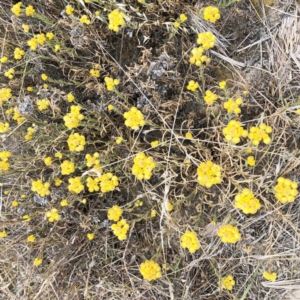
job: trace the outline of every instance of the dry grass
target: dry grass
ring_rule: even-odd
[[[4,110],[18,106],[26,118],[20,126],[10,119],[10,130],[1,136],[1,149],[12,153],[10,170],[1,174],[0,231],[7,230],[7,237],[1,239],[0,265],[1,299],[232,299],[282,299],[289,290],[298,286],[300,277],[299,258],[300,216],[299,197],[292,203],[282,205],[274,197],[273,188],[279,175],[300,182],[299,132],[300,118],[294,111],[300,107],[299,94],[299,4],[295,1],[243,1],[222,9],[220,21],[212,25],[196,15],[205,5],[215,5],[216,1],[155,1],[149,9],[134,1],[82,1],[44,0],[23,1],[24,6],[31,4],[42,17],[12,16],[11,1],[3,0],[0,5],[1,35],[0,54],[10,56],[8,64],[0,64],[0,87],[12,88],[13,96],[1,109],[3,120],[8,120]],[[273,128],[272,143],[252,148],[256,161],[255,167],[246,166],[248,144],[246,139],[237,145],[227,144],[222,133],[230,118],[223,106],[226,98],[218,87],[218,81],[227,80],[230,97],[243,96],[242,114],[238,118],[248,129],[264,121]],[[104,194],[83,192],[78,195],[68,191],[68,177],[91,174],[85,164],[85,154],[99,152],[103,171],[117,174],[120,183],[117,190]],[[62,118],[70,109],[65,95],[72,92],[86,117],[75,131],[86,136],[87,144],[84,151],[78,154],[70,152],[66,142],[71,131],[65,127]],[[189,63],[190,51],[196,44],[197,32],[212,31],[217,37],[216,47],[208,53],[212,62],[202,71]],[[222,183],[209,189],[198,185],[196,171],[200,162],[210,160],[222,166]],[[130,226],[127,239],[121,242],[112,233],[106,211],[115,204],[121,206]],[[153,156],[157,166],[150,180],[138,181],[131,173],[133,157],[140,152]],[[234,198],[241,188],[250,188],[263,205],[255,215],[245,215],[234,206]],[[53,50],[54,44],[40,47],[35,51],[29,51],[27,42],[33,33],[44,33],[53,31],[61,49],[57,54]],[[144,114],[148,125],[137,131],[132,131],[124,125],[123,113],[133,106],[137,106]],[[139,269],[140,263],[153,258],[163,269],[161,278],[150,283],[142,279]],[[219,225],[229,223],[237,226],[243,238],[234,245],[222,243],[216,233]],[[180,247],[180,237],[187,229],[196,231],[202,248],[192,255]],[[107,13],[117,7],[126,14],[126,25],[118,34],[107,29]],[[60,161],[53,156],[59,151],[76,162],[76,172],[69,176],[60,176]],[[51,182],[51,195],[42,198],[31,191],[31,182],[38,179]],[[107,76],[120,79],[119,95],[107,91],[103,79]],[[221,290],[218,285],[220,277],[232,274],[236,282],[232,291]],[[218,92],[219,100],[209,107],[203,102],[203,92],[208,89]],[[173,22],[183,12],[189,17],[176,34],[172,36]],[[48,223],[45,213],[53,208],[59,208],[61,221]],[[199,99],[185,88],[191,79],[200,82]],[[35,101],[43,98],[52,102],[47,112],[38,112]],[[277,272],[277,282],[266,282],[262,276],[264,270]],[[26,56],[18,62],[12,58],[15,46],[26,50]],[[62,12],[67,3],[75,6],[75,17],[69,18]],[[101,75],[99,79],[92,78],[88,70],[99,63]],[[37,127],[31,141],[25,141],[24,136],[33,122]],[[10,67],[15,67],[16,75],[11,81],[2,75]],[[81,25],[78,20],[83,13],[93,19],[90,25]],[[47,168],[43,161],[46,156],[52,156],[54,163]],[[25,34],[20,27],[24,23],[31,26],[31,34]],[[48,88],[43,88],[42,73],[49,75]],[[43,263],[37,267],[32,264],[35,257],[43,257]],[[53,185],[57,176],[64,181],[60,188]],[[70,205],[64,208],[59,206],[61,199],[68,199]],[[35,243],[28,243],[27,238],[31,233],[37,237]],[[143,199],[143,207],[133,207],[137,199]],[[107,104],[113,104],[118,110],[111,112],[107,110]],[[161,145],[152,149],[150,143],[158,139]],[[85,235],[95,232],[95,239],[90,242]],[[193,139],[184,139],[187,131],[193,132]],[[154,219],[149,214],[153,208],[159,213]],[[117,146],[115,139],[123,136],[124,142]],[[27,214],[32,218],[28,223],[21,218]],[[174,206],[171,212],[166,209],[168,201]],[[27,92],[27,86],[34,86],[34,93]],[[19,207],[11,207],[14,200],[19,201]],[[98,10],[102,13],[97,20],[94,13]],[[81,202],[85,197],[87,204]]]

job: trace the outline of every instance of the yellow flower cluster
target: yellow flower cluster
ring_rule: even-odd
[[[99,78],[100,76],[100,71],[96,69],[91,69],[90,71],[90,75],[93,77]]]
[[[46,217],[47,217],[49,222],[59,221],[60,220],[60,216],[57,209],[53,208],[51,211],[47,212],[46,213]]]
[[[202,45],[202,46],[204,50],[208,50],[214,47],[215,45],[216,40],[216,36],[210,32],[202,32],[204,33],[199,33],[198,36],[197,40],[197,44]]]
[[[81,106],[76,106],[72,105],[71,108],[71,112],[67,114],[63,117],[64,123],[65,121],[65,126],[69,129],[77,128],[79,126],[79,122],[84,119],[84,117],[81,113],[80,115]]]
[[[0,107],[2,107],[3,103],[4,102],[5,102],[12,97],[11,90],[10,88],[1,88],[0,91]]]
[[[118,137],[116,140],[116,144],[118,144],[118,145],[122,143],[123,139],[122,137]]]
[[[126,219],[122,219],[122,220],[116,223],[111,225],[111,229],[112,229],[115,236],[121,241],[127,239],[127,233],[129,229],[129,225],[127,223]]]
[[[52,163],[52,158],[51,157],[47,157],[44,159],[44,163],[48,166],[50,166]]]
[[[30,235],[27,237],[27,241],[33,243],[35,241],[36,237],[32,234],[33,235]]]
[[[71,15],[74,11],[74,7],[70,5],[67,5],[65,9],[67,15]]]
[[[11,10],[16,16],[20,16],[21,12],[21,8],[22,2],[20,2],[16,3],[16,4],[12,6]]]
[[[84,24],[89,25],[91,21],[89,19],[87,15],[82,15],[80,19],[80,23]]]
[[[8,61],[8,57],[7,56],[3,56],[0,60],[1,63],[3,64],[7,62]]]
[[[50,104],[50,101],[46,99],[40,99],[42,100],[37,100],[37,102],[38,110],[42,111],[47,109]]]
[[[114,79],[110,77],[105,77],[104,80],[106,84],[107,90],[109,91],[113,91],[115,86],[119,84],[119,80],[118,79]]]
[[[243,100],[240,98],[235,99],[237,100],[229,99],[224,103],[224,107],[228,112],[229,113],[235,113],[237,115],[241,113],[241,110],[239,106],[243,103]]]
[[[277,274],[275,272],[271,273],[270,273],[266,271],[263,272],[263,277],[267,280],[271,281],[275,281],[277,277]]]
[[[49,191],[50,185],[51,184],[47,182],[43,183],[42,180],[35,180],[37,181],[33,181],[32,184],[31,190],[34,192],[36,192],[42,197],[49,195],[50,195],[50,189]]]
[[[36,130],[32,127],[28,127],[27,130],[27,134],[25,136],[25,140],[31,140],[32,138],[32,136],[35,131]]]
[[[13,120],[17,121],[18,125],[22,124],[22,123],[25,119],[21,114],[16,106],[13,110],[14,115],[13,116]]]
[[[123,211],[119,206],[115,205],[113,207],[108,210],[108,219],[112,221],[118,222],[123,212]]]
[[[118,185],[118,177],[114,175],[111,173],[105,173],[99,177],[100,186],[102,194],[103,193],[113,191]]]
[[[138,199],[138,200],[135,201],[134,206],[135,207],[142,207],[144,203],[143,202],[143,201]]]
[[[248,133],[246,129],[245,131],[242,126],[241,122],[235,120],[231,120],[227,126],[222,130],[225,137],[225,140],[234,144],[238,144],[240,142],[240,138],[243,137],[247,137]]]
[[[100,160],[99,158],[100,156],[98,152],[95,152],[92,157],[90,154],[86,154],[85,159],[86,157],[86,165],[87,167],[91,167],[95,165],[101,166],[100,165]]]
[[[9,127],[9,123],[6,123],[0,122],[0,133],[4,133],[8,131],[10,126]]]
[[[44,72],[41,76],[41,78],[44,82],[45,81],[49,78],[48,77]]]
[[[220,19],[220,13],[218,8],[217,7],[209,6],[207,7],[205,7],[203,14],[204,20],[209,21],[212,23],[214,23],[218,20]]]
[[[153,148],[158,146],[159,145],[159,141],[158,140],[154,140],[156,141],[153,141],[149,144],[151,144],[151,148],[152,146]]]
[[[261,205],[258,199],[254,197],[253,193],[248,189],[243,189],[242,193],[236,195],[235,198],[235,207],[242,210],[244,214],[254,214],[260,209]]]
[[[46,36],[49,40],[52,40],[54,38],[54,34],[52,32],[48,32],[47,31]]]
[[[212,105],[218,98],[217,94],[214,93],[209,90],[208,89],[205,93],[204,97],[204,101],[209,105]]]
[[[201,66],[204,62],[209,63],[210,61],[210,59],[205,55],[203,55],[203,53],[204,49],[201,47],[196,47],[198,48],[193,48],[191,52],[192,54],[192,55],[189,60],[189,61],[191,64],[195,64],[197,66]]]
[[[61,174],[64,175],[68,175],[74,172],[75,170],[75,166],[73,162],[68,160],[64,160],[62,164],[60,165],[61,169]]]
[[[38,266],[41,265],[43,260],[39,258],[35,258],[34,260],[34,264],[33,262],[34,266]]]
[[[7,232],[4,230],[0,232],[0,238],[5,238],[7,236]]]
[[[194,253],[195,252],[199,249],[200,249],[200,244],[198,239],[197,236],[196,232],[187,230],[184,235],[181,236],[181,247],[186,248],[188,249],[190,253]]]
[[[221,239],[222,242],[227,243],[236,243],[241,237],[237,227],[232,226],[232,225],[229,224],[227,225],[220,226],[220,227],[217,234]]]
[[[11,155],[12,154],[8,151],[4,151],[0,152],[0,157],[1,161],[0,162],[0,173],[2,173],[4,171],[8,171],[10,166],[9,161],[8,163],[8,159]]]
[[[76,133],[74,134],[70,134],[70,135],[67,142],[68,143],[69,149],[70,151],[74,151],[79,152],[84,150],[84,147],[86,143],[85,141],[85,137],[84,136],[79,134],[80,133]]]
[[[24,55],[25,53],[26,52],[18,47],[16,47],[14,51],[14,58],[17,60],[23,59],[22,58]]]
[[[87,187],[89,191],[90,192],[99,191],[100,187],[99,189],[99,178],[96,178],[88,177],[86,183]]]
[[[262,141],[267,145],[271,143],[271,139],[269,135],[268,134],[272,133],[272,128],[263,123],[262,123],[258,126],[260,127],[254,127],[254,126],[250,128],[250,133],[249,131],[248,137],[252,142],[255,146],[259,145],[260,141]]]
[[[219,85],[220,89],[225,89],[227,84],[226,81],[222,81],[218,83],[220,84]]]
[[[145,179],[148,180],[151,178],[152,174],[152,170],[156,167],[156,163],[154,162],[153,157],[149,156],[148,157],[143,153],[139,153],[135,156],[134,161],[134,163],[132,169],[132,174],[136,176],[139,180]]]
[[[198,168],[197,167],[198,180],[199,184],[208,188],[209,188],[213,185],[218,184],[221,182],[221,168],[219,165],[215,164],[211,161],[206,161],[208,162],[201,162]]]
[[[228,275],[227,277],[222,277],[221,281],[219,282],[219,286],[221,286],[223,290],[224,289],[231,291],[232,290],[234,285],[235,285],[235,280],[234,280],[232,275]]]
[[[297,187],[298,189],[298,185],[297,183],[285,178],[281,177],[280,176],[277,180],[277,184],[274,188],[275,194],[275,198],[279,200],[283,204],[287,202],[294,202],[295,198],[298,194]]]
[[[155,280],[161,277],[162,275],[160,266],[155,262],[151,260],[147,260],[141,264],[139,269],[144,279],[150,281]]]
[[[93,240],[95,235],[94,233],[89,233],[88,232],[87,237],[89,240]]]
[[[30,16],[34,14],[35,12],[35,10],[33,6],[31,5],[30,5],[26,7],[25,12],[26,16]]]
[[[189,81],[189,82],[187,86],[187,90],[189,90],[193,92],[197,90],[196,89],[200,88],[199,87],[199,84],[193,80]]]
[[[119,26],[123,26],[125,23],[124,19],[125,15],[117,9],[115,9],[108,15],[109,23],[108,27],[109,29],[114,31],[117,32],[119,31]]]
[[[27,43],[29,47],[30,45],[31,50],[35,51],[36,50],[38,45],[43,45],[46,41],[46,37],[44,33],[42,33],[40,34],[34,35],[33,39],[32,37]]]
[[[10,69],[4,73],[4,76],[10,79],[13,79],[14,77],[15,70],[12,68]]]
[[[179,28],[181,24],[182,23],[183,23],[187,20],[187,16],[184,14],[180,14],[179,19],[178,19],[174,22],[174,26],[175,28]]]
[[[57,187],[61,185],[62,184],[62,180],[58,179],[60,178],[55,178],[54,183],[56,187],[57,185]]]
[[[79,177],[69,178],[68,183],[69,181],[68,190],[71,191],[72,191],[78,194],[82,191],[84,190],[84,186],[81,182],[81,177],[77,176]]]
[[[72,102],[73,102],[75,98],[73,94],[72,93],[68,93],[70,94],[67,94],[67,101],[71,103]]]
[[[67,200],[65,199],[63,199],[60,203],[61,206],[64,207],[68,206],[69,204]]]
[[[145,124],[144,116],[143,116],[142,112],[135,107],[131,107],[130,111],[124,113],[123,115],[126,120],[125,121],[125,125],[129,127],[131,127],[131,129],[136,130],[140,127],[138,126],[144,126]]]
[[[254,166],[256,162],[254,156],[250,156],[248,157],[247,158],[247,164],[250,166]]]

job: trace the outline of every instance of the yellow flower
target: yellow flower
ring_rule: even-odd
[[[67,5],[65,9],[67,15],[71,15],[74,11],[74,7],[70,5]]]
[[[35,240],[36,239],[34,235],[31,235],[27,237],[27,241],[33,243]]]
[[[64,155],[60,152],[56,152],[54,156],[57,158],[61,159],[63,156]]]
[[[2,62],[0,63],[4,63],[3,64],[7,62],[8,61],[8,57],[4,56],[3,56],[0,61]]]
[[[147,260],[141,264],[139,270],[142,275],[144,279],[150,281],[155,280],[161,277],[162,275],[160,266],[155,262],[151,260]]]
[[[65,122],[65,126],[69,129],[77,128],[80,124],[79,125],[80,121],[84,119],[84,115],[80,114],[81,106],[78,105],[78,106],[73,105],[72,104],[70,113],[66,114],[63,118],[64,122]]]
[[[25,215],[22,217],[24,221],[25,220],[27,222],[28,222],[32,219],[28,216],[30,215]]]
[[[191,132],[187,132],[185,135],[186,138],[188,139],[192,139],[193,137],[192,133]]]
[[[197,40],[197,44],[202,45],[202,46],[204,50],[208,50],[214,47],[215,45],[216,40],[216,36],[214,35],[210,32],[202,32],[204,33],[199,33],[198,36]]]
[[[81,203],[86,204],[87,202],[87,200],[85,198],[81,200]]]
[[[57,209],[54,208],[50,211],[46,212],[46,217],[47,217],[49,222],[59,221],[60,220],[60,216]]]
[[[248,189],[243,189],[242,193],[236,195],[235,198],[235,207],[242,210],[244,214],[255,214],[261,207],[261,205],[258,199],[254,197],[253,193]]]
[[[10,88],[1,88],[0,91],[0,107],[2,107],[3,102],[5,102],[12,97],[11,90]]]
[[[12,202],[12,207],[17,207],[19,204],[19,202],[15,200],[13,201]]]
[[[209,90],[208,89],[205,93],[204,100],[208,105],[212,105],[218,98],[217,94],[215,94]]]
[[[193,80],[189,81],[189,82],[187,86],[187,90],[189,90],[193,92],[197,90],[199,88],[199,84]]]
[[[11,155],[12,154],[8,151],[3,151],[1,152],[0,153],[0,158],[1,160],[6,162],[9,158]]]
[[[52,40],[54,38],[54,34],[52,32],[48,32],[47,34],[46,32],[46,37],[50,40]]]
[[[34,14],[35,12],[35,10],[32,5],[30,5],[26,7],[25,12],[26,16],[30,16]]]
[[[152,170],[156,167],[156,163],[154,162],[153,157],[149,156],[148,157],[143,153],[138,153],[135,157],[133,161],[134,163],[132,169],[132,174],[136,176],[139,180],[145,179],[148,180],[151,178],[152,174]]]
[[[22,28],[26,34],[27,33],[28,33],[30,29],[30,26],[26,25],[27,24],[22,24]]]
[[[261,141],[262,141],[267,145],[271,143],[271,139],[269,135],[271,132],[272,134],[272,128],[263,123],[262,123],[258,126],[260,127],[251,127],[249,132],[248,137],[251,141],[253,145],[258,146],[260,142]]]
[[[112,229],[115,236],[117,236],[120,241],[127,239],[127,233],[129,229],[129,225],[127,223],[126,219],[122,219],[122,220],[116,223],[111,225],[111,229]]]
[[[45,81],[49,78],[48,77],[44,72],[41,76],[42,80]]]
[[[191,254],[195,252],[199,249],[200,249],[200,244],[198,239],[197,236],[196,232],[187,230],[184,235],[181,236],[181,247],[183,248],[187,248]]]
[[[13,79],[14,77],[15,70],[11,68],[12,69],[10,69],[4,73],[4,76],[10,78],[8,79]]]
[[[89,233],[88,232],[87,237],[89,240],[93,240],[94,238],[94,233]]]
[[[109,104],[107,108],[108,108],[109,111],[112,111],[114,108],[115,107],[111,104]]]
[[[96,178],[88,177],[86,181],[86,184],[88,188],[89,192],[99,191],[100,187],[99,186],[99,178]]]
[[[179,28],[180,26],[180,22],[176,22],[178,21],[174,22],[174,26],[175,28]]]
[[[61,185],[62,184],[62,180],[58,179],[60,178],[55,178],[54,183],[56,187],[57,185],[57,187]]]
[[[50,183],[46,182],[44,183],[40,180],[35,180],[37,181],[32,181],[32,185],[31,189],[33,192],[37,192],[41,197],[44,197],[50,195],[50,189],[49,191],[50,185]]]
[[[68,183],[69,181],[68,190],[71,191],[72,191],[78,194],[82,191],[84,190],[84,186],[81,182],[81,177],[77,176],[79,177],[69,178]]]
[[[41,265],[43,260],[39,258],[35,258],[34,260],[34,264],[33,262],[34,266],[38,266]]]
[[[60,50],[60,45],[56,44],[54,50],[55,52],[59,52]]]
[[[228,100],[228,101],[224,103],[224,107],[228,112],[229,113],[235,113],[237,115],[241,113],[241,110],[239,106],[243,103],[243,100],[240,98],[235,99],[237,100],[229,99]]]
[[[93,77],[99,78],[100,76],[100,71],[96,69],[91,69],[90,71],[90,75]]]
[[[4,171],[8,171],[10,167],[10,164],[6,161],[0,161],[0,173],[2,173]]]
[[[153,148],[158,146],[159,145],[159,141],[157,140],[151,142],[151,147],[153,147]]]
[[[113,175],[112,173],[105,173],[99,177],[100,187],[102,193],[113,191],[117,187],[119,183],[118,182],[118,177]]]
[[[50,104],[50,101],[46,99],[41,99],[43,100],[37,100],[37,102],[36,102],[38,106],[38,110],[42,111],[47,109]]]
[[[187,16],[184,14],[180,14],[180,20],[181,22],[185,22],[187,20]]]
[[[134,204],[134,207],[139,207],[143,206],[143,201],[141,200],[136,200]]]
[[[116,140],[116,144],[121,144],[123,140],[123,138],[122,137],[118,137]]]
[[[119,80],[118,79],[114,79],[110,77],[105,77],[104,80],[106,84],[107,90],[109,91],[113,91],[115,86],[119,84]]]
[[[67,101],[71,103],[72,102],[73,102],[75,98],[73,94],[72,93],[68,93],[70,94],[67,94]]]
[[[34,91],[33,90],[33,87],[29,87],[31,86],[27,87],[27,91],[30,92]]]
[[[21,8],[22,2],[20,2],[16,3],[16,4],[12,6],[11,10],[16,16],[20,16],[21,10]]]
[[[44,159],[44,163],[48,166],[50,166],[52,163],[52,158],[51,157],[47,157]]]
[[[298,194],[298,189],[297,191],[298,185],[296,182],[292,181],[289,179],[281,177],[280,176],[277,180],[277,184],[274,188],[275,194],[275,198],[279,200],[282,204],[289,202],[294,202],[295,198]]]
[[[248,157],[247,158],[247,164],[250,166],[254,166],[256,162],[254,156],[250,156]]]
[[[223,128],[222,132],[223,132],[226,141],[234,144],[238,144],[240,142],[240,138],[243,137],[247,137],[248,133],[246,129],[245,131],[242,126],[241,122],[233,120],[231,120],[227,126],[228,127]]]
[[[206,161],[208,162],[201,162],[201,163],[197,169],[198,179],[199,184],[208,188],[209,188],[213,185],[218,184],[221,182],[221,168],[219,165],[215,164],[211,161]]]
[[[48,89],[49,85],[47,84],[43,84],[43,88],[46,89]]]
[[[173,210],[173,206],[168,200],[167,204],[167,208],[168,212],[172,211]]]
[[[119,26],[123,26],[125,23],[124,19],[125,15],[117,9],[115,9],[108,15],[109,23],[108,27],[109,29],[114,31],[117,32],[119,31]]]
[[[204,15],[204,20],[209,21],[212,23],[214,23],[218,20],[220,19],[220,13],[218,8],[216,7],[209,6],[205,8],[203,13]]]
[[[236,243],[241,237],[237,227],[231,226],[233,225],[227,224],[229,225],[224,225],[219,227],[218,233],[217,233],[223,243]]]
[[[100,159],[99,158],[100,156],[98,152],[95,152],[92,157],[89,153],[85,157],[87,161],[86,163],[87,167],[93,167],[94,165],[98,165],[99,167],[100,163]]]
[[[157,214],[156,210],[151,210],[151,216],[152,218],[156,216]]]
[[[80,19],[80,23],[88,25],[90,24],[90,21],[87,15],[83,15]]]
[[[208,64],[210,61],[210,59],[205,55],[203,55],[203,51],[204,51],[203,47],[199,47],[197,48],[193,48],[191,52],[192,54],[192,55],[189,60],[189,61],[191,64],[195,64],[197,66],[201,66],[204,62]]]
[[[75,170],[75,166],[73,162],[68,160],[64,160],[62,164],[60,165],[61,169],[61,174],[64,175],[68,175],[74,172]]]
[[[139,129],[139,126],[144,126],[145,124],[144,116],[143,116],[142,112],[135,107],[131,107],[130,111],[124,113],[123,115],[125,119],[125,124],[127,127],[131,127],[131,129],[135,130]]]
[[[4,133],[8,131],[10,126],[9,127],[9,123],[6,123],[0,122],[0,133]]]
[[[84,150],[84,147],[86,143],[85,141],[85,137],[84,136],[77,133],[73,134],[70,134],[70,135],[67,142],[69,147],[70,151],[74,151],[79,152]]]
[[[6,231],[4,230],[0,232],[0,238],[5,238],[7,235]]]
[[[108,210],[108,219],[112,221],[118,222],[123,212],[123,211],[119,206],[115,205],[113,207]]]
[[[28,46],[30,46],[30,49],[34,51],[37,49],[38,43],[37,39],[34,37],[30,39],[27,43]]]
[[[263,272],[263,277],[267,280],[271,281],[275,281],[277,277],[277,274],[275,272],[271,273],[270,273],[266,271]]]
[[[221,81],[220,83],[219,81],[219,85],[220,89],[225,89],[226,87],[226,81]]]
[[[227,277],[222,277],[221,281],[217,284],[223,288],[221,289],[224,289],[231,291],[232,290],[234,285],[235,285],[235,280],[234,280],[232,275],[228,275]]]
[[[66,199],[63,199],[60,203],[61,206],[63,207],[68,206],[68,203]]]

